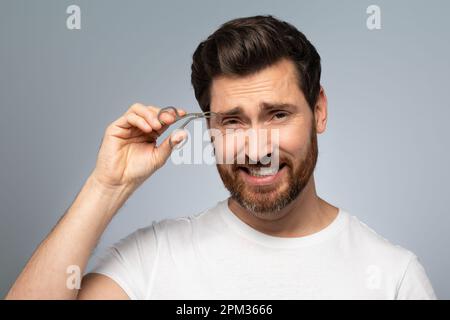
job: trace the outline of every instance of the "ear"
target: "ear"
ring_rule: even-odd
[[[319,94],[314,110],[315,122],[316,128],[316,132],[319,134],[323,133],[326,129],[327,119],[327,99],[324,88],[321,85]]]

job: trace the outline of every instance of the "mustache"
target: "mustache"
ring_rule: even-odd
[[[233,162],[232,167],[233,171],[236,171],[242,168],[245,169],[255,169],[259,168],[266,167],[268,168],[272,166],[271,162],[267,163],[263,163],[259,161],[257,162],[253,161],[252,164],[251,162],[246,160],[245,163],[240,164],[234,163]],[[278,162],[278,167],[280,168],[284,166],[292,167],[292,163],[290,159],[284,158],[280,158]]]

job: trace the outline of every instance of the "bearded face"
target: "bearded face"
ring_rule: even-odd
[[[218,172],[231,197],[243,208],[261,217],[276,218],[277,213],[298,197],[308,184],[316,165],[318,155],[317,134],[324,130],[316,125],[316,114],[309,105],[299,85],[297,71],[294,63],[286,58],[276,63],[253,74],[245,76],[219,76],[213,79],[211,87],[211,110],[220,116],[209,124],[211,129],[215,129],[219,132],[226,132],[225,130],[260,131],[267,128],[269,132],[277,131],[278,140],[276,144],[277,158],[276,165],[262,160],[263,156],[272,155],[262,151],[255,156],[246,139],[243,147],[229,148],[222,138],[220,143],[214,142],[214,151],[228,159],[237,159],[239,153],[239,161],[217,161]],[[273,153],[273,141],[270,141],[268,150]],[[324,115],[318,114],[320,120]]]
[[[272,218],[282,209],[296,199],[305,187],[313,173],[317,160],[318,155],[317,136],[315,129],[313,120],[310,126],[308,141],[306,145],[302,148],[299,156],[293,156],[288,153],[283,153],[283,150],[279,150],[278,166],[274,168],[270,164],[264,164],[260,162],[251,164],[247,156],[245,163],[241,164],[236,163],[230,164],[217,164],[218,171],[225,186],[229,191],[231,197],[242,207],[260,216],[272,216]]]

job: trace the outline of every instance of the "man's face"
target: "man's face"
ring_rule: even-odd
[[[256,136],[260,138],[264,135],[266,139],[257,139],[265,143],[256,142],[257,148],[251,148],[248,139],[240,146],[229,141],[234,139],[233,134],[225,134],[219,142],[215,140],[214,144],[216,155],[235,157],[235,163],[217,164],[218,171],[225,186],[230,192],[232,198],[255,215],[264,218],[275,218],[278,212],[298,197],[308,182],[315,168],[318,153],[316,133],[313,114],[298,84],[296,70],[294,64],[288,60],[281,61],[253,75],[242,77],[221,76],[214,79],[211,88],[211,110],[222,115],[210,123],[211,128],[231,131],[235,130],[259,132]],[[259,168],[271,166],[262,157],[270,153],[274,154],[275,148],[278,152],[278,170],[271,171]],[[237,153],[246,154],[244,163],[237,161]],[[277,141],[272,137],[277,137]]]

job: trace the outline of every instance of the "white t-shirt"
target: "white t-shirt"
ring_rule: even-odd
[[[166,219],[136,231],[109,248],[91,272],[100,273],[111,278],[133,299],[437,299],[422,265],[413,253],[384,239],[355,217],[340,208],[338,215],[328,226],[316,233],[303,237],[291,238],[271,236],[256,230],[242,221],[229,209],[227,199],[218,202],[215,206],[195,215],[187,217]]]

